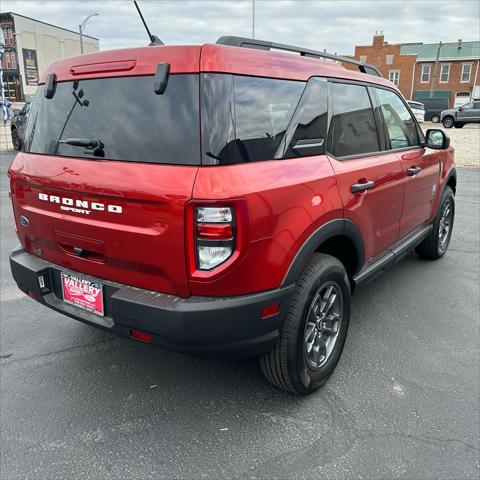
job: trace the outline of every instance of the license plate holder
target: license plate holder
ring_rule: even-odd
[[[61,272],[61,278],[63,301],[69,304],[100,316],[104,316],[103,284],[93,281],[88,280],[80,275]]]

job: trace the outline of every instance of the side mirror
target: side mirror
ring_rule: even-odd
[[[458,111],[463,111],[463,107],[459,106],[461,107],[458,107]]]
[[[448,148],[450,144],[450,139],[442,130],[436,129],[428,129],[426,133],[426,145],[428,148],[435,149],[443,150]]]

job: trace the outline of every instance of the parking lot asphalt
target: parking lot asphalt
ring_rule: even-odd
[[[459,170],[456,221],[449,253],[437,262],[422,261],[413,254],[375,281],[355,292],[351,324],[342,358],[332,378],[318,393],[306,398],[295,398],[266,384],[255,361],[233,362],[203,360],[180,355],[111,335],[63,316],[39,305],[16,289],[8,268],[8,253],[16,244],[5,172],[14,154],[1,153],[1,386],[1,479],[226,479],[313,479],[479,479],[479,244],[480,170]]]

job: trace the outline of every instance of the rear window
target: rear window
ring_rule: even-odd
[[[154,93],[153,76],[110,78],[57,83],[54,98],[46,99],[43,92],[44,86],[40,86],[36,94],[25,137],[25,150],[34,153],[87,158],[101,158],[113,160],[153,163],[191,165],[200,163],[199,90],[199,75],[170,75],[165,92],[159,95]],[[67,144],[65,140],[80,139],[102,142],[100,148],[89,148]]]
[[[412,102],[407,102],[412,109],[415,109],[424,111],[424,105],[420,103]]]

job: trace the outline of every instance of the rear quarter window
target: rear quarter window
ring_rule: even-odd
[[[275,159],[285,133],[305,86],[304,82],[223,74],[204,74],[202,78],[202,135],[205,163],[225,165]]]

